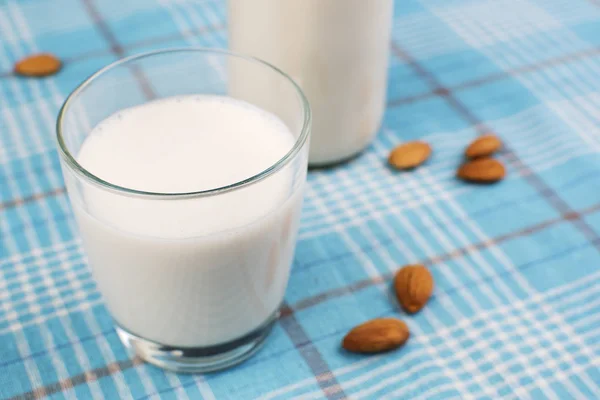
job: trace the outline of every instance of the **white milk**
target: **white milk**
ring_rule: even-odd
[[[347,159],[364,149],[373,139],[379,128],[385,106],[387,75],[393,8],[393,0],[229,0],[229,35],[230,47],[233,51],[249,54],[274,64],[298,82],[307,96],[313,111],[313,126],[311,138],[309,161],[311,165],[323,165]],[[253,85],[257,95],[264,98],[258,104],[273,104],[278,102],[278,98],[268,91],[269,83],[261,81]],[[237,80],[246,86],[254,82],[246,76]]]
[[[137,335],[165,345],[184,347],[210,346],[236,339],[260,326],[276,311],[282,300],[288,279],[298,225],[304,171],[290,166],[246,188],[211,197],[171,200],[130,197],[87,184],[83,191],[83,200],[74,200],[74,206],[85,248],[97,282],[109,309],[119,325]],[[102,121],[85,141],[78,155],[78,161],[86,169],[100,178],[117,185],[139,190],[168,193],[197,191],[220,187],[240,181],[263,171],[281,159],[294,145],[295,139],[284,123],[275,116],[249,104],[229,98],[212,96],[186,96],[163,99],[125,110]]]

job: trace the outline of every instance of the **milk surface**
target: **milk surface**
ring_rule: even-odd
[[[288,168],[244,188],[210,197],[171,200],[128,196],[89,185],[84,188],[82,201],[75,201],[74,208],[90,264],[109,309],[119,325],[133,333],[165,345],[188,347],[210,346],[236,339],[260,326],[280,306],[288,279],[298,225],[304,172]],[[293,147],[295,139],[285,124],[275,116],[245,102],[218,96],[184,96],[159,100],[121,111],[98,124],[82,145],[77,159],[82,166],[96,176],[115,185],[149,192],[172,193],[193,192],[226,186],[254,176],[276,163]]]

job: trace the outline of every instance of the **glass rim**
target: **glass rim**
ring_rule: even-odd
[[[305,144],[310,132],[312,115],[309,103],[300,86],[287,74],[270,63],[255,57],[222,49],[214,49],[202,47],[182,47],[156,50],[132,55],[108,64],[92,74],[81,83],[68,95],[59,111],[56,124],[56,137],[61,157],[75,173],[87,181],[108,190],[131,196],[158,199],[177,199],[212,196],[242,188],[258,182],[268,177],[283,168],[298,154]],[[62,124],[66,113],[73,102],[82,91],[98,78],[117,67],[122,66],[130,62],[150,57],[171,53],[205,53],[237,58],[253,63],[260,64],[283,77],[291,84],[300,100],[303,116],[302,128],[291,149],[275,163],[261,172],[239,181],[226,185],[214,188],[197,191],[164,193],[140,190],[114,184],[95,175],[82,166],[70,152],[63,138]]]

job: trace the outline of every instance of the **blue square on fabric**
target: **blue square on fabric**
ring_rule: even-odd
[[[488,377],[488,382],[489,384],[495,386],[493,387],[497,387],[500,385],[505,384],[505,380],[504,377],[496,373],[496,374],[493,375]]]
[[[515,79],[506,79],[506,80],[491,82],[482,86],[463,89],[455,93],[455,97],[465,105],[479,120],[486,121],[508,117],[537,105],[539,105],[541,101],[524,86]]]
[[[74,61],[64,65],[62,70],[56,75],[50,78],[57,87],[61,94],[66,97],[71,92],[86,79],[91,75],[107,65],[117,60],[117,56],[110,54],[99,55]]]
[[[94,26],[92,20],[87,12],[83,2],[76,0],[58,0],[54,1],[19,1],[18,5],[8,3],[0,8],[7,17],[17,35],[22,38],[20,47],[27,53],[32,53],[37,51],[54,53],[61,58],[67,59],[107,49],[106,45]]]
[[[597,257],[597,251],[587,241],[576,228],[569,224],[563,224],[547,230],[544,234],[539,233],[527,239],[523,238],[519,242],[515,241],[504,247],[506,252],[514,257],[518,254],[520,259],[519,269],[523,277],[525,277],[531,286],[540,291],[544,291],[564,285],[584,277],[596,271],[593,260]]]
[[[24,366],[23,359],[23,355],[20,349],[24,342],[30,348],[32,353],[38,351],[43,346],[38,336],[33,333],[25,334],[27,333],[18,330],[14,333],[10,330],[4,329],[0,324],[0,328],[3,332],[0,336],[3,345],[0,349],[0,371],[6,371],[6,375],[20,375],[15,371],[19,371]],[[23,382],[27,382],[26,373],[25,375]],[[0,374],[0,379],[4,374]]]
[[[600,236],[600,210],[598,210],[583,217],[583,221],[595,231],[596,237]]]
[[[444,345],[445,341],[441,337],[437,336],[432,336],[428,341],[428,342],[431,346],[436,347]],[[433,332],[433,331],[434,330],[430,331]]]
[[[0,373],[0,395],[6,398],[22,395],[30,391],[36,383],[31,381],[28,376],[26,366],[21,362],[8,365],[3,365],[1,368],[2,373]],[[6,343],[5,338],[1,337],[2,343]]]
[[[389,108],[384,119],[384,127],[392,129],[398,129],[402,137],[405,141],[420,139],[426,135],[434,133],[447,132],[468,128],[471,125],[465,121],[452,107],[450,107],[445,99],[440,97],[433,98],[409,104],[404,104],[397,107]]]
[[[299,273],[302,271],[320,267],[331,261],[349,257],[351,253],[346,244],[335,232],[321,234],[314,237],[308,237],[300,239],[296,246],[294,264],[292,270],[292,274]]]
[[[550,188],[559,195],[572,211],[581,212],[589,212],[595,209],[600,201],[600,179],[598,179],[597,162],[600,161],[600,156],[596,154],[590,154],[568,159],[562,163],[550,168],[539,172],[539,175]],[[587,145],[581,144],[582,148]]]
[[[388,107],[399,107],[404,103],[408,103],[422,101],[419,97],[423,96],[430,97],[432,90],[429,83],[426,82],[423,77],[417,74],[412,67],[401,60],[391,59],[393,60],[389,68],[389,78],[387,88]]]
[[[109,22],[111,28],[117,33],[120,40],[127,47],[144,45],[168,41],[172,38],[187,38],[187,45],[226,48],[224,3],[206,2],[198,3],[186,1],[158,5],[146,1],[136,0],[128,3],[127,8],[111,3],[105,5],[101,8],[103,17]],[[130,24],[134,24],[138,28],[134,33],[131,29]]]
[[[0,374],[0,395],[3,398],[9,398],[26,394],[34,388],[42,384],[39,381],[33,382],[29,379],[25,365],[22,363],[18,363],[2,367],[2,371]]]
[[[119,6],[117,16],[107,18],[106,22],[116,38],[118,38],[118,44],[128,49],[134,45],[136,49],[131,51],[137,52],[137,46],[141,43],[148,44],[157,43],[161,43],[167,39],[181,37],[181,29],[176,23],[167,6],[160,8],[154,6],[150,7],[143,4],[151,5],[152,2],[133,2],[129,1],[128,4],[133,7],[137,3],[139,7],[124,14]],[[111,11],[107,10],[102,12],[111,15]]]
[[[508,78],[508,75],[490,59],[475,49],[467,49],[432,57],[423,62],[423,66],[435,75],[438,81],[448,89],[452,91],[455,86],[467,85],[483,86],[489,82]]]
[[[310,380],[301,386],[305,390],[317,390],[319,385],[309,379],[315,376],[300,354],[300,350],[292,347],[289,351],[282,352],[278,355],[260,362],[254,362],[250,360],[224,372],[220,372],[204,376],[216,398],[242,398],[246,397],[253,398],[302,381]],[[286,392],[294,393],[294,387],[289,387]],[[261,358],[262,350],[255,357]]]
[[[533,268],[538,265],[550,262],[554,259],[560,259],[562,256],[570,254],[582,246],[585,246],[586,241],[579,231],[566,221],[560,222],[526,236],[499,244],[499,246],[518,267],[523,272]]]
[[[528,376],[524,376],[519,379],[519,384],[522,386],[528,386],[534,383],[534,379],[532,377]]]
[[[513,364],[508,368],[508,372],[513,376],[517,376],[525,372],[525,367],[521,364]]]
[[[483,237],[479,237],[473,243],[483,242],[487,239],[493,241],[506,235],[520,236],[518,233],[536,225],[558,217],[557,211],[548,204],[547,200],[540,198],[538,192],[528,183],[519,177],[517,171],[513,171],[513,176],[509,176],[502,182],[492,187],[471,187],[470,191],[457,198],[465,211],[471,218],[457,224],[471,226],[471,230],[476,229],[482,233]],[[509,184],[511,189],[503,191]]]
[[[422,3],[417,0],[406,0],[402,2],[394,2],[394,16],[396,19],[405,15],[409,15],[415,13],[426,12],[426,8],[422,5]]]
[[[349,329],[374,317],[388,315],[392,310],[396,310],[397,306],[387,286],[381,285],[371,285],[361,289],[355,290],[321,302],[296,312],[295,317],[311,340],[316,341],[330,337],[342,338]],[[377,310],[375,315],[373,310]]]
[[[98,31],[92,24],[72,31],[60,31],[47,33],[36,38],[37,47],[42,51],[52,53],[66,62],[63,68],[68,66],[69,64],[78,62],[83,59],[97,57],[101,54],[109,54],[110,48],[105,39],[100,35]]]
[[[488,322],[482,318],[475,318],[470,322],[469,326],[471,326],[474,331],[481,331],[488,328],[489,326]]]
[[[282,316],[279,321],[275,325],[264,346],[256,356],[248,360],[248,363],[252,364],[256,364],[256,367],[260,367],[262,364],[267,363],[285,353],[294,351],[294,345],[290,339],[282,325],[285,318],[291,318],[288,316]]]
[[[354,240],[337,232],[305,240],[299,243],[295,259],[295,263],[286,293],[286,301],[291,305],[308,297],[314,296],[327,291],[342,288],[352,284],[369,278],[361,260],[354,252],[356,244]],[[308,261],[304,262],[305,256]]]
[[[579,38],[596,47],[600,45],[600,35],[598,35],[598,22],[597,18],[592,18],[588,21],[583,21],[579,23],[570,26],[570,31],[575,33]],[[594,12],[598,14],[597,8],[594,8]],[[590,61],[594,60],[592,57]]]
[[[498,395],[502,398],[502,397],[506,397],[512,394],[514,394],[514,391],[512,387],[510,386],[504,385],[499,389],[497,391]]]

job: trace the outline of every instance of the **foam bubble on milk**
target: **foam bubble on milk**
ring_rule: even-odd
[[[73,205],[88,258],[96,280],[111,313],[119,325],[137,335],[165,345],[189,347],[211,346],[236,339],[257,328],[275,313],[283,298],[289,274],[298,227],[306,162],[289,166],[265,179],[243,188],[215,196],[172,201],[145,197],[131,197],[84,182],[82,201],[76,198]],[[260,173],[281,159],[294,145],[294,136],[280,119],[269,113],[242,101],[216,96],[186,96],[162,99],[124,110],[100,123],[86,139],[78,155],[79,164],[95,175],[113,184],[137,190],[167,193],[198,191],[229,185]]]

